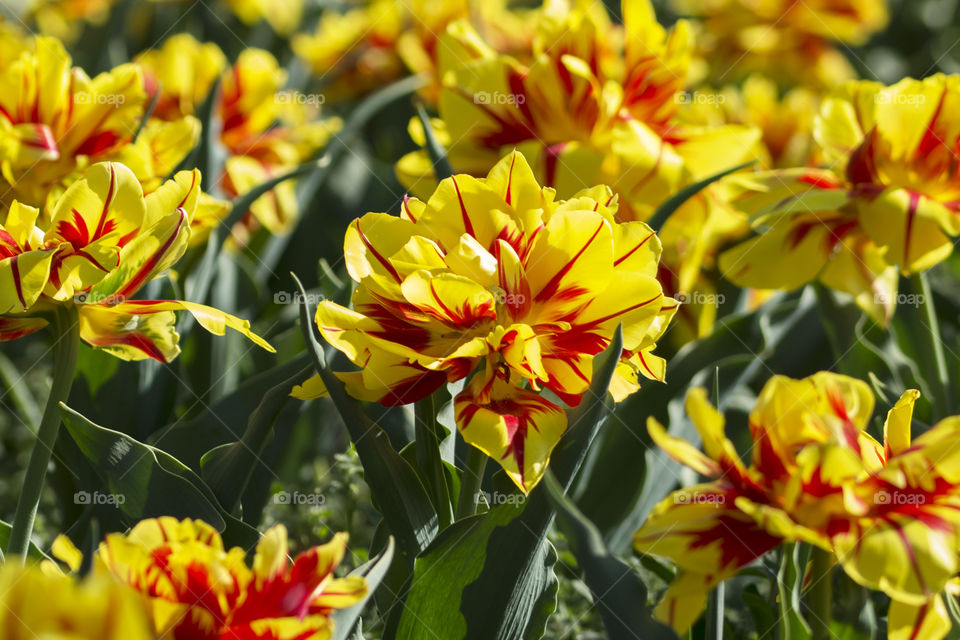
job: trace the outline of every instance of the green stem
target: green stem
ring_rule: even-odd
[[[436,405],[434,396],[431,395],[415,403],[415,450],[418,468],[437,511],[439,525],[442,530],[453,521],[452,505],[444,465],[441,454],[436,419]]]
[[[76,371],[80,339],[77,309],[69,303],[58,307],[55,325],[56,332],[53,380],[31,453],[17,506],[7,549],[8,556],[19,556],[21,563],[27,552],[46,473],[57,437],[61,420],[59,404],[67,400]]]
[[[832,616],[832,574],[833,562],[831,552],[815,547],[812,549],[811,585],[809,590],[808,603],[811,615],[808,621],[812,631],[812,640],[830,640],[831,636],[829,624]]]
[[[953,389],[951,388],[938,319],[931,290],[926,272],[920,272],[910,277],[915,292],[919,295],[919,301],[923,312],[935,368],[936,379],[938,384],[938,393],[934,393],[933,403],[937,420],[949,416],[952,412],[953,401],[952,396]]]
[[[483,451],[469,444],[465,468],[461,477],[461,483],[457,509],[457,520],[474,515],[477,509],[478,497],[488,456]]]

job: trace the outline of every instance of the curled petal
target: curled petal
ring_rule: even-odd
[[[951,619],[942,596],[938,596],[920,605],[907,604],[896,600],[892,600],[888,611],[887,622],[887,637],[891,640],[916,640],[921,638],[925,640],[940,640],[945,637],[952,627]]]
[[[909,449],[911,442],[911,424],[914,406],[916,401],[920,396],[920,391],[912,389],[904,392],[888,413],[884,426],[884,441],[885,455],[888,459]]]
[[[121,359],[129,361],[141,360],[150,358],[163,363],[169,363],[179,355],[179,337],[175,329],[175,314],[170,311],[160,311],[146,314],[126,312],[124,305],[112,306],[78,304],[81,339],[90,345],[101,349]]]

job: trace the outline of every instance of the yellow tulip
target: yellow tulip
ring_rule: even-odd
[[[806,0],[802,3],[791,0],[673,0],[674,7],[681,15],[694,16],[702,21],[698,42],[698,55],[710,65],[710,79],[721,81],[738,81],[752,73],[760,72],[777,80],[780,86],[807,85],[819,88],[827,88],[856,77],[854,70],[836,44],[861,45],[874,33],[884,28],[889,20],[886,0]]]
[[[267,531],[259,541],[250,568],[246,563],[246,553],[239,547],[225,549],[217,531],[204,522],[163,517],[139,522],[126,534],[110,534],[100,545],[95,557],[96,573],[112,576],[148,598],[157,634],[174,639],[283,638],[329,638],[334,628],[330,613],[359,603],[368,590],[363,577],[336,578],[333,573],[346,553],[347,535],[339,532],[329,543],[313,547],[289,560],[286,529],[280,524]]]
[[[7,561],[0,570],[0,627],[6,640],[32,640],[38,638],[56,640],[153,640],[156,636],[152,627],[149,610],[144,598],[112,578],[100,575],[77,582],[72,578],[55,572],[47,572],[36,566],[22,567],[17,561]]]
[[[692,36],[688,24],[681,20],[669,31],[658,23],[649,0],[623,2],[623,28],[611,23],[602,5],[558,0],[546,3],[536,22],[536,35],[525,55],[505,55],[488,42],[467,21],[451,23],[440,40],[439,71],[442,83],[438,104],[439,118],[431,122],[455,171],[481,176],[504,154],[515,148],[527,156],[538,179],[566,199],[590,184],[608,184],[618,196],[620,220],[646,220],[658,205],[686,185],[758,156],[760,131],[752,126],[691,124],[677,117],[692,53]],[[708,189],[676,211],[663,230],[664,252],[663,267],[670,294],[708,294],[711,285],[701,275],[711,267],[720,241],[741,237],[747,230],[744,214],[731,211],[716,189]],[[437,185],[426,149],[405,155],[396,165],[399,178],[414,195],[424,195]],[[700,335],[711,330],[716,304],[686,307],[688,335]],[[409,130],[417,144],[426,144],[421,124],[412,122]]]
[[[286,73],[272,54],[264,50],[251,48],[243,51],[233,66],[226,67],[225,56],[215,44],[201,44],[188,34],[179,34],[169,39],[160,49],[144,52],[137,59],[153,92],[159,91],[156,115],[168,122],[165,135],[145,150],[138,138],[138,147],[128,152],[142,158],[157,148],[184,149],[169,142],[178,134],[184,134],[184,117],[193,114],[211,89],[217,77],[221,76],[220,92],[215,98],[215,110],[222,123],[220,139],[228,154],[219,184],[227,196],[235,198],[273,177],[286,173],[315,156],[340,129],[342,122],[337,118],[320,119],[320,112],[326,95],[284,91]],[[275,234],[288,233],[300,215],[295,193],[297,182],[289,179],[256,200],[234,231],[233,239],[243,245],[250,235],[262,227]],[[204,236],[228,212],[224,204],[206,199],[195,223]],[[140,135],[150,136],[150,130]]]
[[[227,326],[241,332],[264,349],[273,348],[250,330],[250,323],[209,307],[185,301],[147,300],[132,299],[148,281],[160,276],[177,262],[188,246],[192,221],[200,201],[200,172],[183,171],[145,196],[134,172],[119,163],[100,163],[89,168],[82,178],[73,183],[56,202],[45,230],[38,225],[39,210],[15,201],[0,232],[0,278],[5,284],[0,301],[0,340],[14,339],[47,325],[41,313],[60,303],[77,305],[81,338],[92,346],[101,348],[125,360],[150,358],[169,363],[179,352],[173,311],[189,311],[205,329],[222,336]]]
[[[702,437],[704,454],[687,442],[671,436],[652,417],[647,424],[652,439],[672,457],[713,481],[675,492],[657,506],[633,540],[638,551],[669,557],[682,569],[655,612],[658,617],[682,633],[698,618],[711,588],[757,558],[786,541],[805,541],[833,553],[846,573],[858,583],[885,593],[893,600],[888,621],[890,637],[908,637],[910,629],[925,628],[933,640],[942,637],[951,626],[940,595],[957,572],[960,549],[960,450],[957,446],[960,418],[947,418],[912,442],[909,428],[917,391],[906,391],[887,416],[882,445],[865,432],[874,409],[874,398],[865,382],[823,371],[801,381],[776,375],[765,386],[749,419],[753,442],[750,466],[745,465],[724,432],[724,418],[707,403],[705,390],[693,389],[687,397],[687,411]]]
[[[758,235],[721,255],[720,266],[726,276],[740,285],[766,289],[793,289],[815,279],[830,287],[853,295],[858,305],[879,322],[888,322],[896,306],[898,272],[908,274],[927,269],[949,256],[960,227],[955,213],[960,201],[960,183],[952,169],[954,148],[960,136],[960,126],[952,116],[960,101],[960,77],[938,74],[922,80],[905,79],[889,87],[866,81],[847,83],[825,99],[813,132],[829,169],[789,169],[732,181],[742,192],[733,198],[735,205],[752,216]]]
[[[465,440],[498,461],[522,491],[527,492],[541,479],[553,448],[566,428],[566,417],[560,407],[538,393],[545,387],[570,406],[578,405],[591,380],[593,357],[606,347],[618,325],[623,325],[624,349],[612,389],[616,401],[638,389],[640,378],[663,379],[664,362],[652,353],[676,309],[676,301],[664,296],[656,277],[660,246],[657,236],[643,222],[616,222],[617,200],[606,186],[586,189],[565,201],[556,200],[553,189],[540,187],[522,154],[515,152],[501,159],[483,180],[461,174],[444,180],[427,202],[408,198],[399,217],[372,212],[350,224],[344,246],[349,274],[358,282],[351,310],[326,300],[320,304],[315,318],[323,336],[363,370],[338,374],[354,397],[394,406],[422,399],[446,383],[461,380],[479,367],[470,384],[454,399],[458,426]],[[316,377],[297,390],[298,397],[311,397],[325,391]]]

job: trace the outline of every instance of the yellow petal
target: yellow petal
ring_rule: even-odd
[[[567,428],[566,414],[558,407],[535,393],[515,387],[499,380],[495,380],[489,403],[479,403],[476,398],[483,379],[478,375],[466,390],[460,393],[455,400],[455,411],[457,426],[467,443],[478,448],[498,462],[522,492],[527,493],[539,482],[546,470],[551,452]]]

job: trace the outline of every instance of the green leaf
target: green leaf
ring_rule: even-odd
[[[557,512],[558,522],[583,572],[583,579],[589,588],[600,611],[609,640],[633,640],[637,638],[673,640],[677,637],[671,628],[654,621],[646,605],[648,595],[646,586],[629,566],[608,551],[598,530],[579,510],[566,495],[549,470],[544,480],[551,501]]]
[[[670,216],[688,200],[693,197],[706,187],[713,183],[730,174],[753,165],[757,161],[753,160],[723,171],[686,186],[663,202],[646,222],[653,230],[659,232]]]
[[[418,103],[417,108],[417,113],[423,128],[426,145],[426,149],[433,165],[433,170],[435,178],[438,182],[446,178],[453,176],[454,172],[449,162],[446,149],[442,146],[437,138],[430,120],[422,103]]]
[[[394,556],[394,539],[389,537],[386,549],[375,558],[354,570],[350,575],[357,575],[362,576],[366,579],[368,590],[363,599],[349,608],[337,610],[332,613],[331,617],[335,624],[335,631],[329,640],[348,640],[351,636],[351,632],[356,625],[358,633],[360,628],[360,616],[364,608],[386,575]]]
[[[310,377],[313,367],[308,367],[279,383],[264,394],[260,404],[250,416],[247,427],[241,439],[235,442],[219,446],[207,452],[201,460],[201,475],[226,511],[233,512],[238,508],[244,491],[252,476],[260,456],[268,443],[273,437],[273,427],[280,412],[289,399],[289,394],[293,387]]]
[[[296,358],[249,378],[240,384],[233,393],[211,404],[195,417],[188,420],[180,420],[159,431],[148,439],[148,444],[161,448],[191,467],[196,468],[200,466],[202,456],[211,449],[237,440],[242,437],[244,426],[257,410],[264,396],[275,386],[303,370],[311,362],[308,354],[302,354]]]
[[[777,576],[780,612],[780,628],[782,640],[808,640],[812,637],[810,627],[800,613],[801,609],[801,595],[810,549],[809,545],[790,543],[783,546],[781,566]]]
[[[27,558],[39,562],[52,559],[41,549],[37,545],[31,541],[28,548],[27,554]],[[8,547],[10,537],[12,528],[11,524],[4,521],[0,521],[0,548],[5,549]]]
[[[775,608],[771,606],[770,602],[760,594],[755,584],[750,584],[745,587],[741,593],[741,598],[749,611],[753,619],[755,628],[759,637],[764,637],[775,638],[775,633],[774,629],[777,625],[777,618],[775,614]]]
[[[327,368],[325,355],[315,335],[310,310],[306,303],[308,299],[301,283],[294,274],[293,278],[300,292],[301,326],[308,350],[333,402],[344,422],[363,466],[366,481],[391,533],[396,537],[401,551],[410,563],[429,545],[438,531],[438,518],[427,492],[413,468],[393,447],[386,432],[365,414],[359,402],[349,396],[338,378]]]
[[[111,493],[118,509],[131,518],[138,519],[167,515],[182,518],[202,519],[221,531],[227,526],[209,491],[202,490],[203,484],[199,477],[179,461],[163,451],[142,443],[122,433],[96,425],[61,402],[60,408],[65,427]]]
[[[438,629],[443,629],[445,640],[470,639],[483,640],[538,637],[549,614],[555,606],[556,580],[553,570],[557,555],[545,538],[528,533],[520,539],[513,536],[508,525],[521,515],[523,507],[517,504],[506,504],[483,514],[460,520],[443,531],[416,562],[413,582],[395,638],[406,640],[433,640]],[[498,577],[497,592],[478,590],[476,582],[493,571]]]

